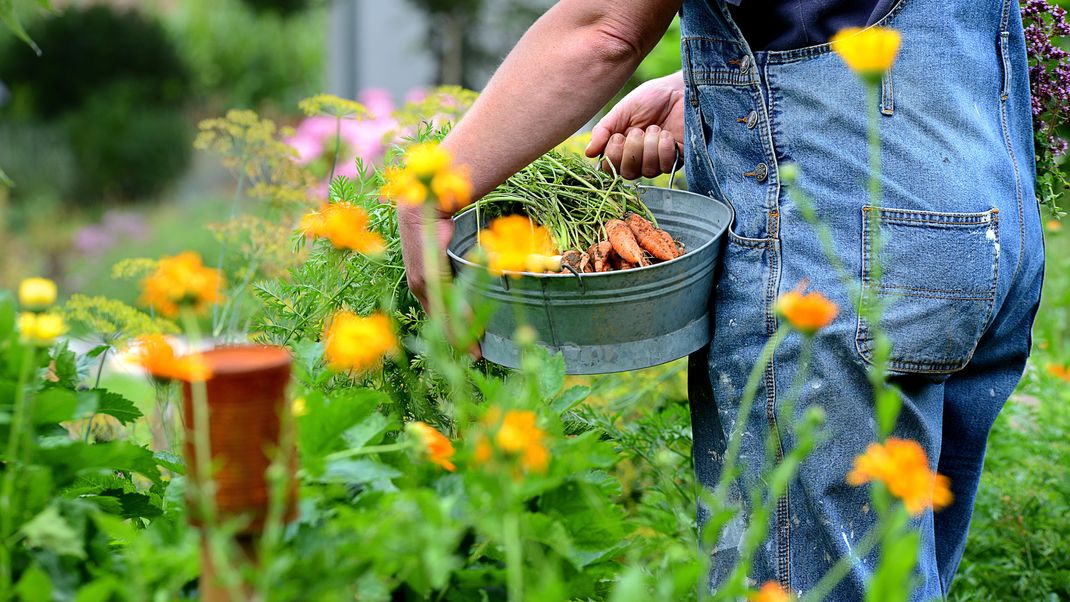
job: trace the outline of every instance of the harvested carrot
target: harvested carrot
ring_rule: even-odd
[[[656,229],[649,221],[635,213],[629,213],[626,217],[626,222],[631,232],[641,248],[647,251],[657,259],[665,261],[671,260],[677,256],[675,244],[671,236],[662,230]]]
[[[609,241],[603,241],[589,247],[588,253],[593,272],[607,272],[612,270],[611,259],[614,249],[612,245]]]
[[[683,242],[678,241],[674,241],[674,245],[676,249],[677,257],[683,256],[686,252],[686,248]]]
[[[631,263],[637,264],[641,266],[649,265],[637,241],[628,224],[621,220],[609,220],[605,225],[607,235],[614,251],[624,259]]]
[[[578,272],[582,272],[582,261],[585,254],[575,249],[566,251],[562,255],[562,265],[570,267]]]

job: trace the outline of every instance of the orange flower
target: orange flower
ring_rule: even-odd
[[[385,182],[380,191],[380,195],[401,204],[418,205],[422,204],[428,197],[427,186],[423,183],[409,170],[396,167],[390,167],[384,173]]]
[[[1053,364],[1049,364],[1047,367],[1047,371],[1054,377],[1070,382],[1070,369],[1061,365]]]
[[[881,27],[871,27],[863,28],[851,27],[840,30],[830,40],[832,48],[853,71],[869,81],[878,81],[892,67],[901,44],[901,34],[893,29]]]
[[[431,179],[434,175],[449,169],[452,164],[452,156],[436,142],[424,142],[412,146],[405,152],[405,160],[406,168],[416,177],[424,180]]]
[[[518,455],[524,468],[536,472],[546,472],[549,460],[549,453],[543,442],[546,433],[536,425],[537,418],[534,412],[517,410],[511,410],[505,414],[504,418],[494,439],[499,448],[509,454]]]
[[[1054,233],[1062,231],[1063,227],[1062,222],[1057,219],[1049,219],[1046,223],[1046,228],[1048,232]]]
[[[832,323],[838,313],[838,306],[819,292],[805,293],[801,285],[799,288],[784,294],[777,300],[776,307],[778,313],[787,320],[792,327],[806,334],[812,334]]]
[[[544,227],[535,225],[528,217],[520,215],[511,215],[494,219],[479,235],[479,244],[487,252],[488,268],[492,274],[497,276],[509,271],[511,276],[519,276],[519,273],[527,271],[529,267],[537,264],[541,267],[551,262],[534,262],[533,257],[550,257],[555,255],[556,249],[548,231]]]
[[[410,422],[406,426],[406,431],[420,442],[423,447],[423,451],[431,462],[451,472],[457,468],[451,460],[454,454],[454,448],[451,441],[439,431],[423,422]]]
[[[462,167],[442,170],[435,174],[431,182],[431,189],[436,199],[439,210],[444,213],[451,214],[455,213],[466,206],[471,202],[472,186],[466,165]]]
[[[397,341],[389,318],[382,314],[375,314],[367,317],[363,317],[348,311],[340,311],[331,319],[324,336],[325,344],[324,354],[329,366],[338,371],[356,370],[361,371],[378,365],[384,356],[394,352],[397,346]]]
[[[156,334],[143,336],[138,338],[138,348],[135,352],[133,360],[153,376],[165,380],[204,381],[211,377],[211,370],[199,355],[176,356],[174,350],[163,335]]]
[[[949,505],[952,500],[949,479],[930,470],[927,457],[921,446],[916,441],[890,438],[883,444],[875,443],[870,445],[864,454],[856,457],[853,470],[847,476],[848,483],[857,486],[874,481],[883,482],[894,496],[902,500],[910,513],[916,515],[928,508],[939,510]]]
[[[749,594],[747,599],[753,602],[788,602],[792,598],[783,588],[780,584],[774,581],[768,581],[762,586],[758,592]]]
[[[368,215],[363,208],[345,202],[325,205],[320,212],[311,212],[302,217],[299,228],[306,236],[328,239],[336,248],[347,249],[364,254],[374,254],[382,251],[385,246],[384,240],[379,234],[368,229],[369,221]]]
[[[174,317],[182,306],[189,306],[199,313],[209,306],[222,300],[221,290],[224,280],[218,270],[205,267],[202,262],[200,256],[192,252],[185,252],[175,256],[163,258],[159,260],[156,270],[142,281],[142,291],[141,302],[154,308],[165,316]]]

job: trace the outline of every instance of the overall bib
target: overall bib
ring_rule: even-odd
[[[879,230],[883,275],[877,286],[870,277],[875,260],[868,215],[867,93],[861,80],[825,45],[787,51],[752,52],[721,0],[685,0],[682,12],[682,54],[686,92],[686,169],[690,189],[730,202],[735,211],[711,308],[715,330],[709,352],[691,356],[694,460],[699,481],[708,488],[717,484],[728,433],[733,431],[745,382],[763,347],[780,326],[773,307],[778,296],[804,283],[838,303],[840,316],[816,336],[803,387],[790,417],[780,407],[800,367],[801,335],[789,334],[769,365],[743,429],[740,479],[729,496],[744,510],[726,527],[712,551],[711,588],[715,588],[734,564],[749,517],[747,492],[768,468],[765,440],[772,436],[777,458],[795,445],[791,425],[812,405],[826,413],[824,436],[770,516],[768,536],[755,557],[752,576],[757,583],[775,579],[792,592],[806,592],[873,527],[868,488],[850,486],[845,479],[855,459],[877,436],[873,393],[866,376],[873,357],[873,329],[855,310],[858,294],[879,296],[886,304],[880,327],[891,340],[891,382],[902,391],[903,405],[893,436],[919,441],[934,469],[950,478],[956,501],[941,513],[924,512],[913,521],[922,536],[915,600],[944,597],[962,556],[990,427],[1022,375],[1031,343],[1030,331],[1039,301],[1043,268],[1042,224],[1034,192],[1035,172],[1026,50],[1017,0],[900,0],[879,24],[902,32],[900,56],[881,86],[880,113],[882,192]],[[832,233],[834,249],[854,286],[846,286],[794,200],[801,190]],[[879,557],[876,550],[858,561],[830,599],[860,600]],[[792,187],[781,186],[781,169],[794,163],[799,173]]]

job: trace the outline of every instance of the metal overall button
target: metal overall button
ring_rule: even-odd
[[[741,73],[746,74],[749,72],[751,65],[751,59],[749,55],[744,55],[739,61],[739,68]]]
[[[768,176],[768,167],[764,162],[758,164],[753,171],[743,173],[743,175],[747,177],[754,177],[757,182],[764,182]]]
[[[737,122],[741,123],[745,123],[748,129],[753,129],[756,127],[758,120],[758,116],[757,112],[752,110],[746,117],[737,118]]]

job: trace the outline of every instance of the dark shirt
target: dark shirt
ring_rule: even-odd
[[[897,0],[728,0],[732,15],[753,50],[788,50],[826,43],[840,29],[853,26],[860,27],[872,24],[884,17],[892,8]]]

